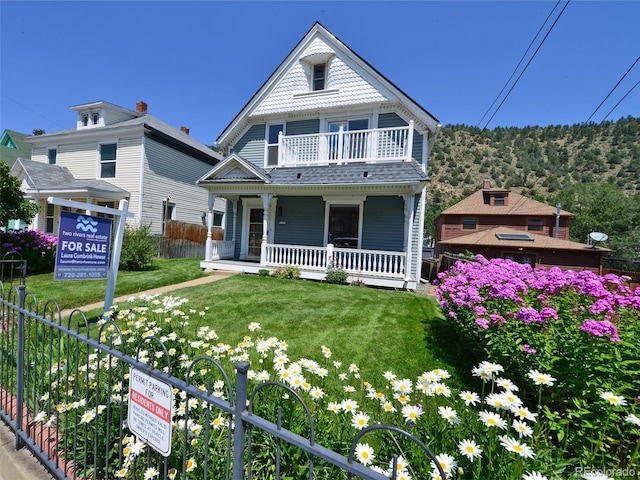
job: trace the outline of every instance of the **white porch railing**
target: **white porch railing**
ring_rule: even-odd
[[[206,260],[213,260],[232,259],[234,258],[235,242],[233,241],[211,240],[211,256]]]
[[[325,271],[330,263],[345,269],[351,275],[403,278],[406,270],[406,253],[400,252],[339,248],[335,248],[331,244],[326,247],[320,247],[274,244],[266,244],[266,266],[275,266],[294,265],[307,270]]]
[[[338,132],[290,136],[279,135],[278,144],[278,166],[310,165],[337,163],[385,161],[411,161],[413,137],[413,121],[409,126],[383,129],[344,131],[341,126]]]

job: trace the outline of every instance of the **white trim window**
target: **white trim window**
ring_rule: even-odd
[[[117,145],[117,143],[111,143],[107,144],[100,144],[99,149],[100,173],[99,178],[116,178]]]
[[[312,66],[312,80],[311,91],[320,91],[326,89],[327,81],[327,63],[322,63],[320,64],[316,64]]]
[[[53,148],[55,149],[48,149],[47,151],[48,163],[51,165],[55,165],[57,162],[57,149]]]
[[[265,160],[266,158],[265,167],[274,167],[278,165],[278,158],[279,154],[278,147],[278,143],[279,133],[285,134],[285,122],[275,123],[267,124],[266,129],[266,149]]]

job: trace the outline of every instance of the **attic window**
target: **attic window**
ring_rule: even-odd
[[[87,127],[89,123],[89,114],[83,114],[82,117],[82,126]]]
[[[98,125],[99,121],[99,113],[95,112],[93,112],[92,115],[92,124],[94,125]]]
[[[312,83],[313,83],[312,87],[313,91],[324,90],[326,85],[326,63],[321,64],[317,64],[313,66],[313,76]]]
[[[504,206],[505,204],[505,195],[503,194],[495,194],[493,197],[493,205],[496,206]]]

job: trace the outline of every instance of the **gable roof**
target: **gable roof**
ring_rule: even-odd
[[[15,162],[18,157],[27,158],[31,157],[31,145],[24,140],[28,135],[13,130],[5,129],[0,138],[0,161],[5,163],[11,167]]]
[[[504,189],[482,189],[472,194],[456,204],[443,211],[440,215],[493,215],[508,216],[527,215],[548,216],[556,214],[557,208]],[[489,205],[484,202],[484,196],[485,192],[503,192],[508,193],[508,205]],[[564,217],[573,217],[575,215],[567,211],[561,210],[560,215]]]
[[[490,229],[472,233],[447,240],[439,241],[438,244],[449,245],[469,245],[487,247],[492,247],[519,248],[528,250],[535,249],[570,250],[577,251],[590,251],[611,252],[614,251],[603,247],[595,248],[589,245],[537,234],[531,234],[532,240],[516,240],[500,239],[496,234],[506,234],[515,235],[520,238],[525,232],[518,230],[502,227],[495,227]]]
[[[344,43],[317,21],[230,123],[220,135],[216,141],[218,145],[228,146],[233,140],[249,123],[249,118],[258,113],[263,114],[259,109],[270,95],[276,95],[275,90],[284,79],[291,80],[286,76],[299,61],[314,62],[321,62],[334,56],[345,63],[353,80],[357,78],[363,79],[369,84],[370,92],[360,92],[350,98],[356,98],[361,95],[369,96],[368,99],[357,98],[360,103],[372,102],[379,103],[384,101],[392,103],[401,103],[408,114],[415,119],[417,130],[428,129],[435,136],[439,130],[439,121],[431,114],[402,91]],[[323,95],[318,92],[312,92],[316,94]]]
[[[26,187],[26,196],[48,196],[60,192],[66,195],[71,194],[81,196],[89,195],[94,197],[120,199],[127,198],[131,195],[126,191],[103,180],[81,179],[76,179],[67,168],[56,165],[52,165],[18,157],[11,170],[11,174],[21,180]]]

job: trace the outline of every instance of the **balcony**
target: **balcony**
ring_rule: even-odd
[[[341,126],[338,132],[323,133],[306,135],[286,136],[281,133],[278,139],[278,147],[277,166],[281,167],[290,166],[304,166],[338,164],[344,164],[354,162],[381,162],[410,161],[412,156],[413,133],[414,129],[412,120],[407,127],[345,131]]]

